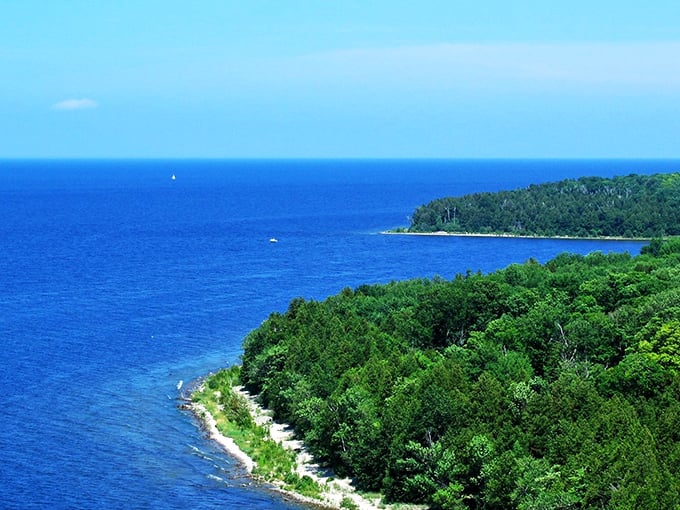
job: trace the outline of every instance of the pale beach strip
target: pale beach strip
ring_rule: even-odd
[[[244,466],[248,473],[252,473],[255,463],[250,457],[237,446],[233,439],[225,436],[217,429],[216,421],[210,412],[201,404],[196,402],[191,402],[190,407],[195,416],[199,418],[203,423],[210,439],[218,443],[227,453],[238,461]]]
[[[313,506],[325,508],[338,509],[342,508],[343,500],[350,500],[358,510],[368,510],[389,509],[390,505],[382,504],[380,498],[370,499],[359,494],[355,490],[350,479],[341,479],[335,478],[332,472],[322,469],[315,463],[313,457],[305,450],[303,442],[293,439],[292,428],[287,424],[273,421],[270,412],[262,407],[255,401],[255,397],[240,387],[233,387],[234,391],[242,396],[248,401],[250,413],[256,423],[267,427],[271,439],[296,453],[296,471],[299,476],[308,476],[318,483],[322,488],[322,499],[311,498],[283,489],[281,485],[271,482],[274,489],[299,502]],[[238,461],[244,466],[248,473],[252,473],[256,464],[232,439],[223,435],[217,428],[215,418],[202,404],[192,401],[188,406],[197,418],[202,421],[210,438],[218,443],[227,453]],[[411,508],[422,508],[421,506],[401,505],[400,509]]]
[[[387,235],[426,236],[453,237],[470,237],[493,238],[539,239],[560,240],[581,240],[604,241],[650,241],[652,238],[613,236],[552,236],[524,235],[508,233],[483,233],[438,231],[430,232],[419,232],[391,231],[381,231],[380,234]]]

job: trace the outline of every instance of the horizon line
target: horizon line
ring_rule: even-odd
[[[680,161],[680,155],[671,157],[641,156],[630,157],[612,156],[583,157],[571,156],[535,156],[465,157],[426,157],[420,156],[398,157],[352,157],[348,156],[334,157],[330,156],[308,157],[283,156],[279,157],[214,157],[192,156],[183,157],[143,156],[138,157],[132,156],[111,157],[103,156],[97,156],[51,157],[47,156],[25,157],[6,157],[0,156],[0,162],[43,161],[179,161],[264,161],[412,161]]]

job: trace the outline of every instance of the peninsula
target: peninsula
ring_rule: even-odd
[[[381,494],[381,501],[424,505],[433,509],[626,508],[679,508],[680,497],[680,239],[654,240],[638,255],[593,253],[587,256],[564,254],[544,264],[531,260],[487,275],[471,273],[448,280],[433,278],[347,288],[322,302],[294,299],[285,313],[274,313],[245,338],[242,365],[208,378],[194,401],[219,418],[222,434],[233,437],[255,462],[252,472],[297,493],[324,501],[327,481],[350,478],[363,494]],[[312,472],[300,470],[293,454],[264,430],[253,425],[257,418],[243,389],[271,412],[275,421],[289,425],[319,468]],[[349,491],[334,503],[343,508],[365,508]],[[335,477],[321,482],[313,477],[328,467]]]
[[[399,229],[391,233],[434,233],[466,235],[485,235],[537,237],[639,239],[680,235],[680,173],[618,176],[613,178],[586,177],[530,186],[526,188],[508,191],[478,193],[455,197],[440,198],[417,208],[412,215],[410,226],[406,229]]]

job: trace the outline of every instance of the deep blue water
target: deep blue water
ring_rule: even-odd
[[[407,217],[415,207],[438,197],[487,190],[510,189],[536,182],[588,175],[606,176],[680,170],[680,162],[657,161],[0,161],[0,506],[7,508],[298,508],[267,489],[251,484],[237,464],[205,438],[191,415],[177,408],[177,381],[189,381],[238,360],[242,338],[273,311],[284,311],[292,297],[322,299],[347,287],[414,277],[451,276],[468,269],[488,272],[532,257],[544,262],[561,252],[628,251],[636,255],[643,243],[625,242],[383,236],[378,231],[407,224]]]

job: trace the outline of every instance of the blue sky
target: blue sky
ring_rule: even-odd
[[[680,4],[677,0],[501,1],[387,1],[251,0],[247,1],[103,0],[0,0],[0,158],[63,157],[130,158],[600,158],[680,158]]]

